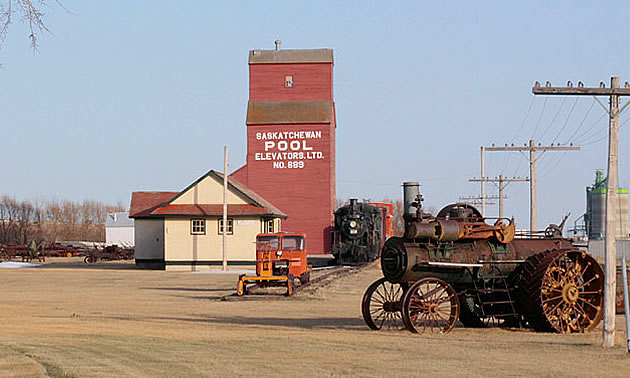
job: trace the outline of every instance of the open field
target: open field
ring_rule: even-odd
[[[592,333],[572,335],[540,334],[522,330],[456,328],[449,335],[414,335],[406,331],[369,331],[360,316],[360,302],[363,290],[381,275],[376,266],[342,278],[325,287],[290,298],[253,296],[244,300],[219,301],[220,297],[234,292],[237,274],[204,274],[135,270],[131,263],[105,263],[88,266],[78,263],[59,263],[60,258],[40,268],[0,269],[0,376],[176,376],[260,375],[265,376],[303,375],[308,376],[434,376],[630,376],[630,358],[625,351],[624,319],[619,315],[616,348],[601,349],[601,328]]]

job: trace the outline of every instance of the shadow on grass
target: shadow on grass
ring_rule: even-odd
[[[211,289],[197,288],[175,287],[142,287],[139,289],[147,290],[170,291],[174,291],[197,292],[226,292],[231,290],[229,289],[223,288]],[[196,299],[200,297],[193,297],[194,298]]]
[[[44,263],[40,266],[36,267],[36,269],[72,269],[105,270],[147,270],[136,267],[134,261],[128,260],[123,261],[115,262],[102,261],[90,264],[86,264],[82,261],[64,262],[49,262]]]
[[[247,325],[275,327],[290,327],[304,329],[331,329],[359,331],[364,331],[368,329],[361,318],[345,318],[341,317],[319,318],[307,318],[257,317],[234,316],[224,317],[205,315],[193,315],[185,317],[149,316],[127,315],[73,315],[63,316],[44,316],[47,318],[73,318],[79,321],[84,321],[108,319],[113,320],[145,322],[181,322],[203,324],[220,324],[237,326],[242,325]]]
[[[206,316],[199,316],[195,318],[185,318],[180,320],[217,324],[238,325],[250,325],[280,327],[291,327],[305,329],[331,329],[350,330],[365,331],[367,327],[361,318],[328,317],[324,318],[291,318],[269,317],[256,317],[234,316],[228,317]]]

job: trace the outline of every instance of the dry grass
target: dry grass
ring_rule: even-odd
[[[377,268],[367,269],[358,274],[345,277],[315,292],[298,295],[292,298],[254,296],[238,301],[219,301],[219,297],[234,292],[237,274],[200,274],[135,270],[129,263],[99,264],[89,267],[78,264],[57,264],[53,261],[40,268],[0,270],[0,371],[7,376],[42,376],[41,364],[53,376],[158,376],[279,375],[332,376],[343,375],[368,376],[627,376],[630,369],[630,359],[624,348],[623,317],[618,318],[617,348],[607,349],[601,348],[601,330],[588,334],[568,335],[540,334],[519,330],[457,328],[449,335],[413,335],[405,331],[369,332],[360,315],[360,302],[363,290],[381,274]]]

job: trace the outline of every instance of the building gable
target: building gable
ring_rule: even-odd
[[[189,205],[212,204],[223,204],[223,183],[221,179],[211,171],[207,174],[203,176],[189,187],[183,190],[180,194],[170,201],[169,205]],[[234,205],[242,205],[253,204],[253,201],[248,199],[240,193],[232,186],[228,184],[227,199],[227,203]]]

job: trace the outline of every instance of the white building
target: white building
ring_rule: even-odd
[[[107,245],[115,245],[127,247],[132,247],[135,245],[134,236],[134,220],[129,217],[129,212],[109,212],[105,220],[106,242]]]

